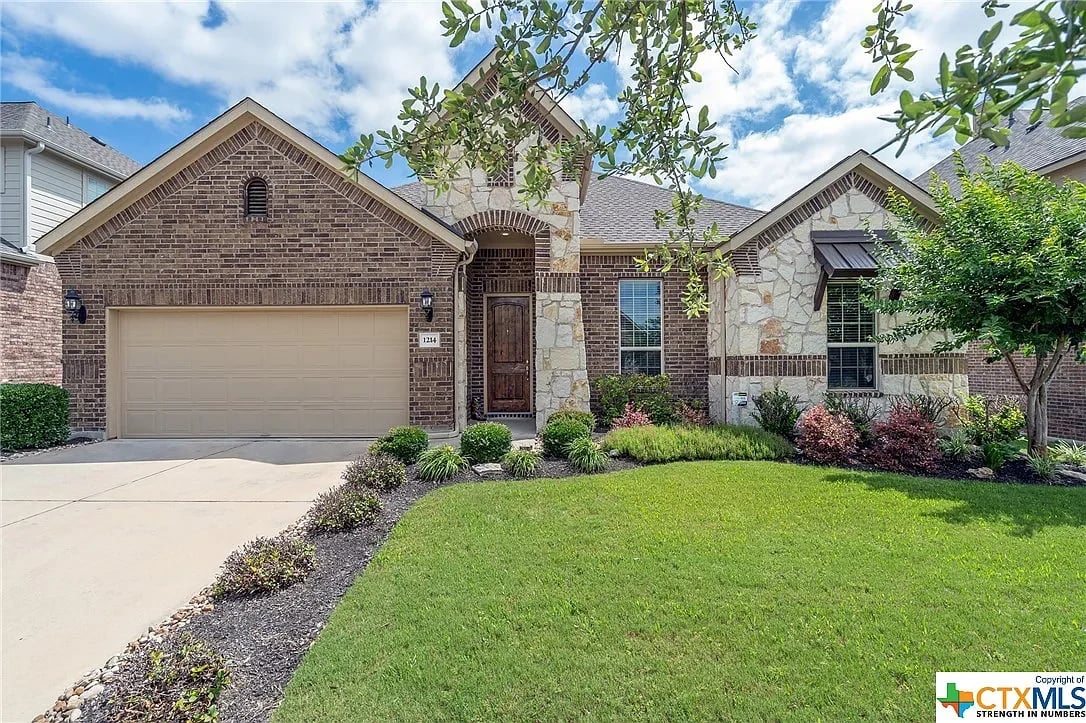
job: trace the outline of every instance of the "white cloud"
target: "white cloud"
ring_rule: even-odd
[[[408,89],[422,74],[445,83],[456,80],[447,39],[441,34],[439,3],[402,1],[374,5],[354,0],[347,2],[295,2],[263,3],[232,0],[215,3],[216,22],[208,22],[211,3],[175,0],[158,3],[104,2],[51,3],[46,13],[40,3],[10,2],[4,6],[4,22],[9,28],[58,38],[99,56],[142,66],[173,82],[205,88],[228,106],[248,94],[307,131],[326,138],[338,139],[393,122]]]
[[[615,93],[602,83],[591,83],[584,86],[580,93],[568,96],[561,103],[562,107],[576,120],[584,120],[590,127],[599,124],[604,124],[618,113],[620,109]]]
[[[188,111],[162,99],[117,98],[107,94],[63,89],[55,85],[48,77],[57,75],[53,66],[38,59],[8,54],[3,56],[4,78],[10,84],[36,96],[47,104],[93,117],[111,119],[135,119],[163,125],[185,120],[190,116]]]
[[[772,130],[751,133],[735,141],[715,179],[706,179],[702,186],[707,195],[740,200],[759,208],[768,209],[811,181],[837,162],[859,149],[873,151],[889,138],[891,126],[877,117],[892,109],[892,104],[858,106],[838,114],[791,114]],[[909,179],[921,173],[950,152],[954,144],[946,137],[937,142],[923,136],[910,144],[909,154],[894,160],[892,147],[878,156]]]

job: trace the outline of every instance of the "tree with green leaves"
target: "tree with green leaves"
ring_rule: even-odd
[[[1048,385],[1065,358],[1086,362],[1086,184],[1071,180],[1061,185],[1010,162],[995,168],[988,162],[977,173],[968,173],[959,155],[957,172],[962,187],[957,199],[945,179],[934,181],[932,192],[943,220],[935,225],[915,211],[905,197],[891,190],[888,208],[898,220],[890,232],[897,245],[879,243],[878,250],[883,267],[877,278],[868,283],[868,304],[881,314],[904,314],[907,321],[876,338],[881,342],[898,341],[929,331],[948,331],[949,339],[934,346],[937,353],[955,350],[971,342],[981,342],[989,353],[989,361],[1006,360],[1026,400],[1027,433],[1030,455],[1048,455]],[[1020,354],[1032,359],[1033,364],[1023,364]]]
[[[1009,21],[1009,32],[1018,31],[1017,36],[1004,43],[1004,22],[998,19],[980,35],[976,46],[966,45],[957,49],[952,57],[943,52],[936,80],[922,79],[922,92],[917,95],[907,89],[900,92],[898,110],[886,119],[897,126],[896,140],[899,156],[913,135],[929,131],[937,136],[953,131],[959,145],[979,135],[1002,147],[1008,145],[1010,130],[1003,121],[1017,109],[1031,109],[1030,123],[1038,121],[1046,111],[1051,112],[1051,126],[1062,128],[1064,136],[1086,139],[1086,103],[1069,107],[1070,93],[1086,69],[1086,3],[1081,0],[1062,0],[1032,4],[1017,11]],[[871,82],[871,95],[886,91],[894,75],[912,83],[916,77],[909,63],[918,51],[902,39],[897,26],[913,8],[906,0],[884,0],[875,7],[876,21],[868,27],[863,44],[878,67]],[[977,8],[991,18],[1008,5],[997,0],[984,0]]]

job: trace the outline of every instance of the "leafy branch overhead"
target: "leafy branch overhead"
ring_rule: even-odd
[[[1086,69],[1086,1],[1062,0],[1031,4],[1010,17],[1007,30],[999,19],[980,35],[975,46],[963,45],[952,56],[941,54],[937,79],[921,79],[925,92],[915,95],[907,89],[900,92],[898,110],[884,119],[895,124],[899,156],[913,135],[926,131],[938,136],[953,131],[959,144],[979,135],[1002,147],[1008,144],[1010,131],[1004,122],[1016,109],[1030,109],[1030,123],[1038,122],[1046,110],[1052,112],[1051,126],[1061,128],[1064,136],[1086,139],[1086,104],[1069,105],[1070,93]],[[869,26],[862,44],[878,67],[871,82],[872,96],[887,90],[894,75],[911,84],[916,77],[908,65],[918,51],[905,41],[897,30],[914,6],[902,0],[884,0],[875,7],[876,21]],[[990,19],[1008,5],[997,0],[985,0],[978,6]]]
[[[511,149],[517,150],[523,169],[517,185],[525,203],[543,202],[564,177],[593,159],[600,176],[631,175],[649,177],[673,190],[672,207],[655,211],[657,227],[669,229],[669,242],[645,253],[638,263],[645,269],[685,271],[689,278],[683,304],[693,317],[708,310],[705,274],[724,275],[730,268],[720,252],[706,250],[721,241],[716,225],[703,229],[696,221],[703,197],[691,188],[690,178],[714,177],[726,147],[715,135],[708,107],[694,108],[687,100],[688,89],[702,80],[694,65],[707,54],[726,62],[754,36],[755,25],[733,0],[685,0],[678,2],[483,0],[474,5],[464,0],[443,3],[443,26],[453,48],[462,44],[470,34],[493,30],[497,56],[493,68],[474,85],[445,90],[423,78],[402,105],[396,126],[363,136],[340,156],[349,170],[378,161],[391,165],[397,156],[405,158],[413,171],[441,193],[473,167],[495,177],[508,166]],[[626,82],[617,98],[621,111],[615,124],[590,127],[582,122],[581,134],[555,143],[548,142],[524,110],[526,102],[539,102],[539,90],[558,103],[579,90],[608,62],[626,69]]]

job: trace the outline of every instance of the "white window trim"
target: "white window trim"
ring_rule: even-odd
[[[6,157],[7,153],[6,146],[0,145],[0,194],[6,193]]]
[[[830,371],[828,353],[827,357],[827,374],[826,378],[827,390],[831,392],[858,393],[867,393],[876,392],[881,389],[881,381],[878,344],[874,342],[829,342],[829,287],[834,286],[859,285],[858,280],[839,280],[828,282],[825,297],[826,314],[825,312],[827,348],[873,348],[873,384],[869,387],[831,387],[829,383]],[[877,336],[879,332],[879,316],[877,312],[873,312],[873,336]]]
[[[618,314],[617,322],[619,347],[617,363],[619,374],[625,373],[622,368],[622,352],[627,351],[660,351],[660,369],[659,374],[665,374],[664,335],[664,307],[662,279],[654,279],[628,278],[618,280],[617,310]],[[621,302],[622,294],[621,289],[623,282],[646,282],[644,281],[655,282],[659,291],[660,307],[660,346],[623,346],[622,339],[621,317],[622,319]]]

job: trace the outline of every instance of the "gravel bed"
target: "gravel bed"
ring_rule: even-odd
[[[383,507],[381,516],[373,526],[311,538],[316,550],[316,566],[306,579],[284,590],[260,596],[211,602],[203,590],[190,604],[159,626],[151,629],[101,669],[91,672],[66,692],[41,720],[99,723],[115,720],[119,710],[110,701],[122,700],[133,679],[144,669],[136,657],[184,630],[205,641],[226,659],[232,679],[219,700],[222,723],[251,723],[267,721],[280,702],[284,688],[347,589],[368,564],[404,513],[420,498],[437,487],[483,480],[469,469],[438,485],[416,480],[414,467],[408,469],[408,482],[396,490],[379,494]],[[558,478],[579,475],[565,461],[544,460],[538,478]],[[626,470],[641,466],[628,460],[612,459],[606,472]],[[94,685],[103,685],[92,698],[72,701],[72,696]],[[484,481],[508,479],[503,474]]]
[[[70,448],[84,446],[102,441],[101,439],[86,437],[75,437],[62,444],[44,448],[25,450],[0,450],[0,462],[12,460],[36,455],[42,453],[56,451]]]

